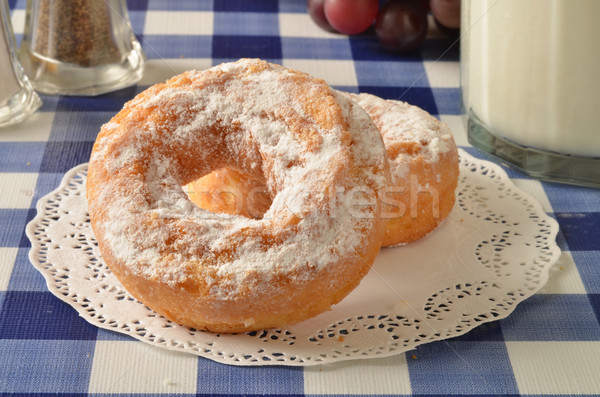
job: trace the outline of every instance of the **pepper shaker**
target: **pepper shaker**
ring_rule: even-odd
[[[27,0],[25,28],[19,54],[19,58],[35,89],[40,92],[51,94],[93,96],[117,90],[134,84],[142,78],[145,59],[143,51],[131,28],[125,0]]]
[[[31,86],[18,60],[15,48],[16,48],[7,1],[0,1],[0,127],[9,126],[20,122],[38,109],[41,105],[41,100]]]

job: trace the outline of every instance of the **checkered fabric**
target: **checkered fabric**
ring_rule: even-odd
[[[393,357],[306,368],[274,367],[232,367],[194,356],[157,349],[119,334],[96,328],[78,317],[75,311],[49,293],[40,274],[31,265],[27,256],[30,245],[23,229],[34,216],[36,200],[57,187],[64,173],[74,166],[87,161],[98,129],[128,100],[144,88],[190,68],[200,69],[242,57],[257,57],[306,71],[322,78],[337,88],[354,92],[368,92],[418,105],[449,124],[459,145],[478,158],[482,156],[468,144],[460,115],[458,44],[431,27],[429,37],[420,50],[410,55],[396,55],[383,51],[372,33],[351,37],[326,33],[315,26],[306,14],[306,0],[146,0],[128,2],[133,27],[149,59],[143,80],[136,86],[95,98],[44,96],[41,110],[21,125],[0,131],[0,395],[22,396],[33,395],[105,396],[170,394],[179,395],[519,395],[600,394],[600,191],[535,181],[510,168],[505,168],[517,186],[535,197],[560,224],[559,244],[563,252],[545,289],[518,306],[509,318],[480,326],[462,337],[420,346],[416,350]],[[17,42],[21,38],[25,13],[25,1],[9,1]]]

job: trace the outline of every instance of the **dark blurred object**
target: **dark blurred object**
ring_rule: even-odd
[[[430,0],[431,11],[436,21],[439,25],[457,31],[460,27],[460,14],[461,0]]]
[[[409,52],[418,49],[425,39],[428,29],[428,24],[427,13],[420,3],[414,0],[391,0],[382,7],[376,20],[375,29],[378,39],[386,49],[401,53]]]
[[[337,32],[330,24],[327,19],[325,15],[324,8],[324,4],[325,0],[307,0],[307,6],[308,12],[313,21],[321,28],[327,31],[333,32]]]

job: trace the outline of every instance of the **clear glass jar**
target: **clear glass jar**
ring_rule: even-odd
[[[46,94],[79,95],[97,95],[117,90],[134,84],[142,78],[145,57],[140,45],[131,28],[125,0],[27,0],[25,28],[19,54],[19,58],[35,89]]]
[[[600,12],[600,0],[462,0],[461,31],[461,83],[463,104],[467,117],[468,138],[472,145],[520,168],[533,177],[572,184],[600,187],[600,123],[597,116],[600,90],[600,26],[596,19]]]
[[[16,124],[22,121],[38,109],[41,105],[41,101],[31,86],[18,60],[8,5],[6,1],[0,1],[0,127],[4,127]]]

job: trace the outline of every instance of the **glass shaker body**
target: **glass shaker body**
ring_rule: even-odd
[[[596,0],[501,0],[462,0],[461,85],[469,139],[472,145],[517,166],[530,175],[542,179],[588,186],[600,186],[600,126],[596,114],[599,106],[600,78],[597,67],[600,62],[600,24],[596,24],[600,11],[600,2]]]
[[[22,121],[41,106],[41,101],[31,86],[18,60],[16,52],[14,38],[7,1],[0,0],[0,127],[4,127],[16,124]]]
[[[43,93],[69,95],[97,95],[117,90],[134,84],[142,78],[145,57],[140,45],[131,28],[125,0],[28,0],[24,34],[19,53],[20,60],[35,89]]]

